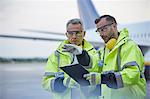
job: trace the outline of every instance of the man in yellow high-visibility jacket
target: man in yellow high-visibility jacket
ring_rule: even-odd
[[[119,32],[117,28],[117,23],[114,17],[109,15],[104,15],[95,20],[95,23],[97,28],[96,32],[97,31],[105,42],[105,46],[103,49],[99,50],[99,59],[98,66],[102,67],[102,73],[100,70],[99,73],[90,73],[86,75],[83,76],[87,78],[90,82],[93,78],[93,74],[94,76],[95,74],[96,84],[101,83],[102,85],[102,94],[104,97],[104,99],[144,99],[146,95],[146,82],[144,77],[143,72],[144,59],[141,51],[136,43],[129,38],[128,30],[127,29],[123,29],[123,30]]]
[[[91,86],[83,87],[81,86],[74,80],[68,75],[59,68],[76,62],[82,64],[84,68],[90,72],[98,72],[99,70],[99,68],[95,68],[97,63],[97,60],[98,59],[96,50],[93,47],[93,46],[84,39],[85,33],[84,28],[83,30],[83,25],[80,19],[71,19],[73,20],[69,20],[66,26],[66,30],[67,29],[66,35],[68,39],[62,42],[54,53],[49,56],[46,67],[45,68],[45,74],[43,78],[42,85],[45,90],[50,91],[53,97],[51,98],[54,99],[98,99],[99,96],[94,94],[94,92],[93,92],[96,87],[97,86]],[[88,61],[86,61],[81,57],[86,57]],[[76,47],[77,50],[71,49],[71,47]],[[97,59],[96,58],[94,57],[97,57]],[[91,61],[92,59],[92,63]]]

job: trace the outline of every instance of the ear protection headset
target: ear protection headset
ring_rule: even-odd
[[[117,41],[115,38],[110,39],[106,44],[106,47],[111,50],[111,48],[112,50]]]

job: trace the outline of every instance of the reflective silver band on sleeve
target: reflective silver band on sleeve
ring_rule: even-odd
[[[91,82],[94,86],[96,83],[96,74],[92,74],[91,77]]]
[[[69,78],[68,77],[66,81],[66,85],[68,88],[71,78],[70,77]]]
[[[44,76],[55,76],[56,74],[57,73],[51,72],[45,72]]]
[[[55,79],[52,79],[50,85],[50,89],[51,87],[52,92],[56,92],[55,91],[54,87]]]
[[[129,62],[125,64],[124,63],[122,70],[127,67],[130,66],[138,66],[139,69],[139,65],[135,62],[137,61],[131,61],[133,62]]]
[[[117,88],[122,88],[123,86],[123,82],[122,77],[120,73],[121,72],[115,72],[116,81],[117,85]]]
[[[57,56],[58,67],[58,71],[60,71],[60,54],[58,50],[55,51],[56,58]]]
[[[143,78],[144,76],[144,75],[140,69],[140,67],[137,63],[136,61],[131,61],[133,62],[129,62],[123,65],[122,70],[127,67],[130,66],[137,66],[140,73],[140,77]]]

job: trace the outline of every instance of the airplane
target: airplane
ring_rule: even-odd
[[[100,36],[95,32],[96,28],[94,22],[94,20],[100,16],[97,12],[93,3],[91,0],[77,0],[78,8],[80,17],[84,24],[85,30],[86,30],[86,34],[85,38],[91,43],[92,43],[95,48],[98,49],[98,48],[103,46],[104,44],[104,43]],[[144,55],[149,54],[150,52],[150,39],[149,41],[150,33],[150,21],[145,21],[147,22],[142,22],[130,24],[119,24],[119,29],[126,27],[128,28],[130,33],[130,37],[138,44],[142,51]],[[25,28],[21,29],[18,31],[23,31],[27,33],[35,33],[44,34],[47,36],[41,36],[43,37],[37,36],[39,37],[35,36],[13,35],[0,34],[0,38],[7,39],[11,38],[12,39],[17,39],[32,40],[37,41],[41,40],[43,41],[58,42],[62,41],[66,39],[65,35],[61,33],[56,33],[47,31],[32,29],[23,29]],[[146,64],[150,65],[150,60],[145,62]],[[43,56],[46,57],[48,56]],[[27,58],[29,57],[24,57]],[[41,55],[40,57],[42,57]]]

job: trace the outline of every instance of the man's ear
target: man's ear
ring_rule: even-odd
[[[65,34],[67,37],[68,39],[68,36],[67,31]]]

